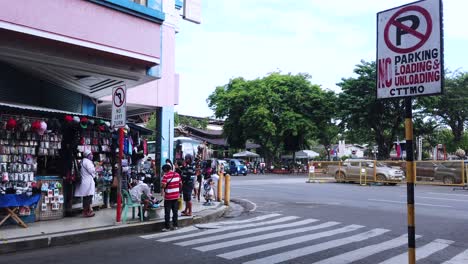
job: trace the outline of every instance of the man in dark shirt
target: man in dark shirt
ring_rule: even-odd
[[[181,214],[184,216],[192,216],[192,205],[191,198],[194,187],[194,178],[195,172],[192,157],[190,154],[186,155],[185,160],[182,167],[180,168],[182,173],[181,175],[182,179],[182,188],[183,198],[185,202],[185,209]]]

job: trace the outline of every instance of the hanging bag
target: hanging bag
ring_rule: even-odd
[[[74,183],[77,184],[81,184],[82,180],[81,169],[79,163],[75,158],[73,162],[73,167],[72,169],[74,177]]]

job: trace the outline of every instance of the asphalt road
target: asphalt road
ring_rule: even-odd
[[[255,208],[235,218],[226,218],[214,223],[167,233],[149,234],[145,236],[128,236],[119,238],[0,256],[0,263],[150,263],[269,263],[388,263],[407,263],[406,252],[406,185],[396,186],[362,186],[355,184],[317,183],[305,183],[305,176],[282,176],[276,175],[256,176],[232,176],[232,197],[245,199],[255,203]],[[468,263],[468,191],[461,190],[453,191],[451,187],[416,186],[416,217],[417,249],[418,263],[445,263]]]

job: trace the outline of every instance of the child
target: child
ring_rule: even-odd
[[[213,179],[210,178],[206,180],[204,184],[204,197],[206,201],[203,205],[208,205],[206,206],[213,205],[212,201],[214,198],[214,183]]]

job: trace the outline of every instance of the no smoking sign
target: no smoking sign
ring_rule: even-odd
[[[442,38],[442,5],[440,0],[424,0],[377,13],[377,99],[440,94],[442,91],[443,69]]]

